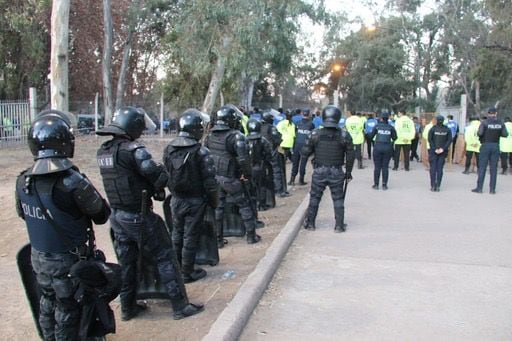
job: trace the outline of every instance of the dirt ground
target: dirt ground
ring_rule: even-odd
[[[109,340],[200,340],[208,331],[211,325],[234,296],[243,282],[255,267],[272,241],[303,199],[310,186],[295,186],[290,189],[292,196],[285,199],[277,198],[277,207],[260,213],[260,219],[265,222],[266,227],[257,231],[262,237],[262,242],[249,246],[243,238],[228,238],[229,244],[220,251],[220,264],[214,267],[204,266],[209,275],[203,280],[186,285],[190,301],[205,304],[205,311],[193,317],[178,321],[172,321],[170,303],[165,300],[152,300],[148,302],[149,307],[148,312],[136,319],[125,323],[120,320],[120,307],[117,299],[111,305],[116,315],[117,333],[106,337]],[[18,218],[14,206],[15,177],[18,173],[32,164],[32,157],[27,147],[12,149],[0,149],[0,156],[0,218],[4,226],[0,241],[0,285],[1,289],[0,329],[2,333],[0,339],[9,340],[38,340],[37,333],[16,266],[16,253],[28,240],[24,222]],[[97,138],[90,135],[77,138],[74,162],[92,181],[99,190],[104,194],[95,158],[96,150],[105,138]],[[98,247],[105,252],[109,261],[115,261],[115,256],[108,234],[108,224],[95,227]],[[155,159],[161,160],[163,150],[169,139],[150,138],[143,140]],[[234,277],[224,278],[223,274],[229,271],[234,271]],[[158,202],[156,211],[162,214],[161,206]]]

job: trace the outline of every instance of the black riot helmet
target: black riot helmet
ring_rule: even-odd
[[[108,126],[101,129],[95,133],[102,136],[107,135],[126,135],[134,140],[140,137],[144,129],[146,128],[144,112],[134,107],[126,106],[118,109],[114,114],[113,121]]]
[[[328,105],[323,109],[322,114],[323,126],[326,127],[338,127],[338,125],[342,115],[340,109],[333,105]]]
[[[250,119],[247,123],[247,127],[249,134],[249,139],[252,137],[259,138],[257,137],[261,137],[261,122],[255,119]]]
[[[272,124],[274,120],[274,117],[270,111],[264,111],[262,115],[262,120],[267,123]]]
[[[243,113],[235,106],[231,104],[223,105],[217,112],[216,119],[216,125],[225,125],[230,128],[235,129],[238,127],[239,123],[243,117]]]
[[[52,110],[52,114],[38,115],[32,123],[31,127],[28,134],[28,145],[35,160],[50,158],[72,158],[74,154],[74,144],[75,138],[69,123],[65,118],[65,114]]]
[[[189,137],[193,138],[198,141],[201,139],[204,131],[203,121],[202,117],[202,113],[196,109],[188,109],[181,114],[178,123],[178,127],[179,135],[177,136]]]

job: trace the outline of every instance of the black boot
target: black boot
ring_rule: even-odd
[[[186,297],[184,298],[171,298],[171,304],[173,311],[173,320],[179,320],[199,313],[204,310],[204,306],[199,304],[194,304],[190,303]]]
[[[307,183],[307,182],[304,181],[304,176],[301,176],[299,179],[299,185],[303,186],[308,184]]]
[[[294,186],[295,184],[295,176],[291,176],[290,181],[288,183],[289,186]]]
[[[344,223],[344,211],[337,210],[339,211],[337,212],[335,212],[335,222],[336,220],[334,231],[337,233],[345,232],[346,230],[347,224]]]
[[[139,303],[135,303],[135,304],[128,308],[122,307],[121,316],[121,320],[124,321],[128,321],[134,318],[147,309],[147,306],[144,302],[143,304]]]
[[[200,268],[194,268],[196,253],[188,250],[183,253],[183,265],[181,269],[182,274],[184,283],[191,283],[203,278],[206,277],[207,273],[204,269]]]
[[[364,169],[364,167],[362,161],[363,160],[358,160],[358,169]]]
[[[469,168],[465,168],[465,170],[461,173],[464,174],[469,174],[470,172],[469,173]]]
[[[255,231],[247,231],[247,243],[250,244],[254,244],[260,242],[261,238],[260,236],[255,233]]]
[[[309,221],[307,218],[304,222],[304,228],[309,231],[315,231],[316,227],[314,224],[314,223],[309,222]]]

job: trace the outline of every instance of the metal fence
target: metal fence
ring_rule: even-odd
[[[0,101],[0,147],[2,148],[27,144],[26,143],[31,120],[30,111],[30,102],[27,100],[22,100],[18,101]]]

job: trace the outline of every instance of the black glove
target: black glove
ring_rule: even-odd
[[[349,181],[353,179],[352,174],[349,172],[348,171],[345,175],[345,178]]]
[[[159,191],[154,193],[153,198],[157,201],[164,201],[166,196],[165,191],[164,189],[163,189]]]

